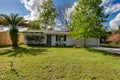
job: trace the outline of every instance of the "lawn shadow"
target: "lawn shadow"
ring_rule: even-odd
[[[10,72],[17,76],[17,80],[24,80],[24,78],[19,74],[19,70],[18,72],[17,70],[13,68],[14,69],[9,70],[12,71]]]
[[[18,78],[19,76],[18,72],[14,69],[11,69],[12,74],[13,72]]]
[[[119,57],[120,59],[120,54],[108,52],[104,51],[91,48],[86,48],[86,50],[90,51],[88,52],[93,52],[100,53],[104,55],[107,55],[115,57]]]
[[[35,48],[33,47],[29,48],[20,47],[13,49],[5,49],[5,51],[1,51],[0,54],[1,55],[8,55],[10,57],[14,57],[12,56],[17,57],[17,56],[22,57],[24,55],[29,55],[27,56],[32,55],[33,56],[37,55],[44,54],[44,52],[47,52],[47,49],[43,48]]]
[[[10,45],[6,45],[4,46],[0,46],[0,48],[12,47]]]

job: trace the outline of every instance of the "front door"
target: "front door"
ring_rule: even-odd
[[[47,35],[47,45],[50,46],[51,46],[51,35]]]

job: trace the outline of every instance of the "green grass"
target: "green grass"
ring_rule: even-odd
[[[0,50],[0,80],[119,80],[120,78],[120,57],[117,55],[113,55],[108,53],[95,50],[91,49],[77,48],[57,48],[53,47],[49,48],[41,47],[32,47],[22,46],[17,49],[14,50],[10,47],[1,47]],[[14,62],[14,67],[12,70],[10,67],[10,61],[13,60]]]

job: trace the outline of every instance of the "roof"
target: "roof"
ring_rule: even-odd
[[[54,34],[65,35],[69,35],[70,32],[66,31],[59,31],[51,30],[53,31],[45,30],[25,30],[27,31],[23,31],[23,33],[39,33],[50,34]]]

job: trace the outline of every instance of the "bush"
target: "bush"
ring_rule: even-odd
[[[26,34],[25,36],[26,44],[29,45],[33,46],[42,45],[42,41],[44,38],[42,35],[38,34]]]

